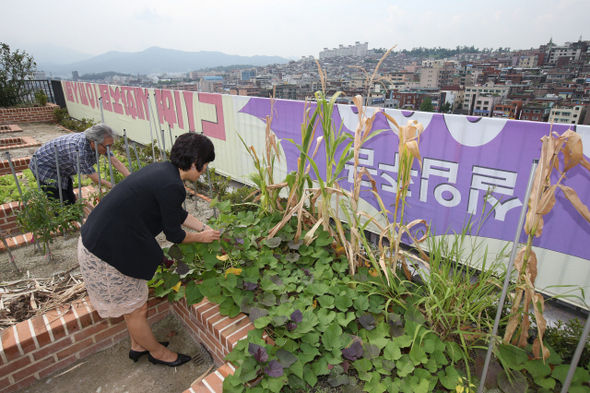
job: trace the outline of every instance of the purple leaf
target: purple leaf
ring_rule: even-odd
[[[268,376],[273,377],[279,377],[283,375],[283,368],[281,364],[277,361],[275,360],[271,360],[268,364],[268,366],[264,368],[264,371]]]
[[[375,318],[370,314],[363,314],[359,319],[360,324],[367,330],[371,330],[375,328]]]
[[[296,323],[292,322],[288,322],[286,326],[288,331],[290,332],[296,329],[297,325]]]
[[[181,261],[180,260],[177,264],[176,273],[180,274],[178,275],[183,275],[187,274],[190,270],[189,266]]]
[[[244,281],[243,284],[244,289],[247,290],[251,291],[255,290],[258,286],[257,284],[249,282]]]
[[[350,364],[347,360],[342,363],[343,369],[344,374],[347,374],[349,369]]]
[[[310,276],[311,274],[309,269],[302,269],[304,272],[306,276]]]
[[[354,361],[360,358],[363,354],[363,348],[361,343],[357,340],[355,340],[350,347],[343,349],[342,350],[342,354],[345,358],[349,360]]]
[[[235,238],[235,242],[236,244],[240,244],[243,245],[244,243],[244,242],[243,238]]]
[[[268,355],[265,348],[259,345],[251,343],[249,343],[248,352],[259,362],[266,362],[268,359]]]
[[[291,321],[295,322],[296,323],[301,323],[302,321],[302,312],[299,310],[295,310],[291,315],[290,317]]]

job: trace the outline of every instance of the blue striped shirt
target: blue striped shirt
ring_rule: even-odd
[[[59,171],[61,179],[60,188],[67,189],[68,179],[77,173],[77,149],[80,157],[80,174],[86,175],[90,175],[96,172],[93,166],[96,164],[96,154],[90,145],[90,141],[86,139],[84,132],[72,134],[58,137],[46,143],[37,150],[33,155],[29,167],[37,179],[37,180],[47,184],[56,184],[58,179],[57,174],[55,154],[55,146],[57,146],[57,150],[59,165]],[[33,164],[37,162],[37,169]]]

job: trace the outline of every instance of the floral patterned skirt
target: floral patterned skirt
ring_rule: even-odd
[[[146,280],[133,278],[125,275],[87,250],[80,236],[78,244],[78,257],[81,273],[84,280],[89,297],[92,304],[102,318],[113,317],[119,317],[125,314],[128,314],[142,306],[148,300],[148,288]]]

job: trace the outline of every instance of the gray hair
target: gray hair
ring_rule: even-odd
[[[105,138],[109,137],[115,139],[117,135],[111,127],[104,123],[99,123],[89,128],[84,131],[86,139],[94,142],[100,144],[104,142]]]

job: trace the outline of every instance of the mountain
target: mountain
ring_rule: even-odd
[[[92,58],[63,65],[48,63],[38,63],[38,69],[54,76],[63,75],[71,76],[71,71],[77,71],[81,75],[88,73],[97,73],[109,71],[131,74],[144,74],[188,72],[210,67],[238,64],[250,64],[258,66],[279,63],[286,63],[290,60],[276,56],[249,56],[228,55],[221,52],[202,51],[196,52],[188,52],[156,47],[152,47],[140,52],[118,52],[112,51]]]
[[[32,56],[37,64],[44,64],[42,65],[50,64],[55,66],[67,64],[74,62],[77,62],[89,59],[93,57],[93,55],[83,53],[67,48],[50,43],[38,43],[36,44],[30,44],[14,46],[10,46],[12,50],[22,49]],[[44,69],[38,67],[40,71]]]

